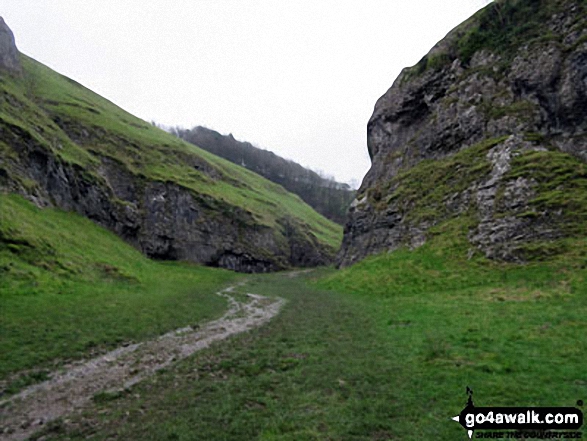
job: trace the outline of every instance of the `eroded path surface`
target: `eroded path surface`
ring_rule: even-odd
[[[235,289],[243,284],[227,288],[217,293],[228,300],[229,308],[225,315],[198,328],[187,327],[170,332],[156,339],[119,348],[97,358],[76,363],[63,372],[55,372],[48,381],[29,387],[17,395],[0,402],[0,438],[8,440],[18,440],[25,439],[51,421],[81,409],[90,404],[94,395],[101,392],[112,392],[122,390],[131,386],[157,371],[185,358],[217,341],[262,325],[276,315],[284,303],[284,299],[274,299],[254,294],[237,294]]]

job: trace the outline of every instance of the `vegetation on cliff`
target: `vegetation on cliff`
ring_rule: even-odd
[[[77,211],[113,231],[152,257],[188,260],[245,271],[254,271],[329,262],[340,242],[341,228],[317,213],[297,196],[255,174],[181,140],[131,115],[77,83],[21,54],[23,75],[0,74],[0,188],[5,192],[17,192],[43,205],[54,205],[63,209]]]
[[[429,69],[440,69],[445,67],[456,59],[465,64],[469,64],[475,53],[484,50],[502,55],[504,63],[510,62],[521,45],[532,45],[552,41],[564,44],[564,40],[558,32],[544,29],[543,25],[548,22],[553,15],[568,10],[570,3],[566,0],[495,0],[449,34],[446,41],[421,59],[413,68],[409,69],[410,75],[419,75]],[[577,22],[572,24],[580,29],[582,20],[581,15],[587,11],[587,3],[583,0],[574,4]],[[580,41],[573,44],[579,45]]]
[[[585,174],[587,127],[587,88],[584,79],[587,75],[587,5],[584,1],[570,0],[545,1],[505,0],[492,3],[452,31],[414,67],[404,69],[393,85],[378,101],[368,125],[368,145],[373,164],[357,194],[357,202],[351,207],[339,259],[341,265],[349,265],[369,255],[404,247],[417,248],[431,238],[435,227],[450,219],[467,218],[469,246],[465,254],[481,253],[489,258],[515,263],[549,258],[567,251],[565,244],[584,237],[587,230],[587,178]]]
[[[51,367],[130,341],[137,341],[220,314],[224,303],[209,294],[224,282],[246,276],[248,291],[287,299],[282,312],[269,323],[204,350],[131,387],[96,394],[85,412],[48,422],[36,421],[37,436],[52,439],[356,439],[456,439],[467,436],[451,418],[464,408],[467,386],[473,389],[477,406],[577,406],[587,393],[585,372],[587,293],[587,175],[585,149],[586,44],[584,18],[576,12],[585,2],[567,1],[565,10],[549,15],[543,27],[561,35],[509,53],[495,53],[485,37],[465,37],[460,48],[477,47],[470,59],[436,64],[411,77],[407,70],[377,105],[369,127],[369,147],[374,163],[352,208],[340,260],[353,266],[340,270],[239,276],[227,271],[149,260],[111,233],[79,215],[52,208],[41,209],[17,195],[0,195],[0,332],[3,336],[0,375],[10,392],[44,379]],[[132,238],[133,216],[157,219],[149,233],[152,256],[173,257],[165,232],[157,229],[169,213],[216,228],[215,237],[237,230],[238,240],[266,239],[248,252],[275,259],[272,238],[258,233],[274,227],[293,245],[288,251],[305,254],[307,238],[334,245],[337,230],[294,197],[256,175],[173,138],[117,109],[79,86],[24,57],[22,77],[2,77],[0,184],[41,204],[50,203],[94,215],[127,238]],[[525,7],[531,3],[522,0],[495,4],[499,7]],[[82,199],[104,208],[104,213],[79,204]],[[474,33],[476,18],[462,28]],[[38,85],[50,81],[50,94]],[[115,195],[107,204],[102,195]]]

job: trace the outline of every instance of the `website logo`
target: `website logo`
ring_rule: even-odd
[[[583,425],[583,411],[574,407],[476,407],[473,402],[473,392],[468,386],[466,390],[468,397],[467,404],[460,414],[452,418],[456,422],[460,423],[467,432],[470,440],[472,438],[475,430],[484,430],[524,432],[524,436],[531,438],[581,438],[581,432],[575,432],[576,436],[565,436],[557,436],[545,435],[546,431],[577,430]],[[480,439],[485,436],[476,436]]]

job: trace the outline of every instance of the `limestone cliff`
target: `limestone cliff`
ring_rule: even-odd
[[[466,230],[470,255],[479,252],[490,258],[511,261],[522,261],[563,251],[565,238],[584,237],[587,229],[587,2],[571,0],[506,0],[492,3],[454,30],[414,67],[404,69],[393,85],[378,101],[368,125],[368,147],[372,163],[350,211],[338,260],[342,266],[351,264],[371,254],[404,246],[419,247],[451,222]]]
[[[50,206],[79,213],[114,232],[150,257],[161,259],[185,260],[245,272],[260,272],[302,266],[322,265],[332,261],[340,240],[340,228],[314,211],[297,197],[265,179],[182,141],[129,114],[76,82],[57,73],[17,51],[12,34],[2,19],[0,23],[0,192],[19,194],[43,207]],[[0,236],[0,244],[11,239]]]
[[[20,73],[21,67],[14,36],[2,17],[0,17],[0,68],[13,73]]]

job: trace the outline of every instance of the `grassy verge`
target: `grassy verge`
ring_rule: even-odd
[[[405,251],[376,257],[339,272],[328,270],[311,275],[312,281],[273,275],[253,278],[245,290],[284,297],[289,301],[282,313],[268,325],[215,346],[111,400],[97,404],[99,408],[72,422],[57,421],[46,432],[50,438],[141,439],[280,440],[467,439],[462,427],[449,419],[461,411],[466,401],[465,386],[473,388],[477,405],[492,406],[575,406],[576,401],[587,397],[587,380],[584,367],[587,302],[586,271],[566,262],[521,266],[492,266],[480,261],[455,261],[431,244],[412,253]]]
[[[0,221],[0,338],[0,381],[4,382],[10,393],[29,383],[43,379],[47,372],[68,359],[75,359],[108,349],[129,341],[138,341],[158,335],[172,329],[196,323],[220,315],[226,307],[224,300],[213,294],[223,285],[238,277],[232,273],[185,264],[156,262],[149,260],[111,233],[77,215],[49,209],[41,210],[19,197],[0,195],[2,214]],[[26,374],[18,376],[12,374],[24,370]]]

